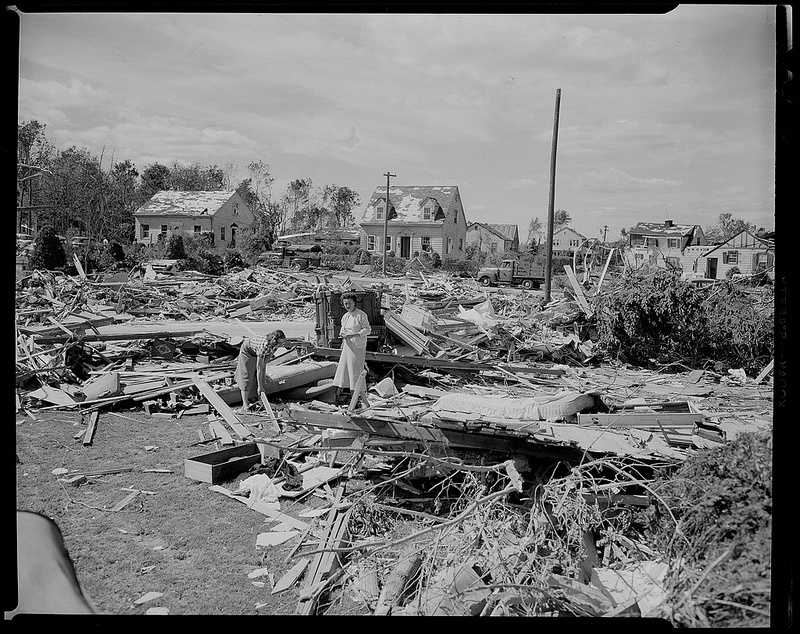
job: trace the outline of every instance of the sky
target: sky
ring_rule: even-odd
[[[60,148],[77,145],[118,160],[131,159],[141,171],[151,162],[234,163],[238,179],[254,159],[269,163],[278,195],[291,179],[310,177],[315,185],[344,184],[358,191],[363,207],[388,170],[397,175],[392,185],[458,185],[468,220],[518,224],[524,241],[531,217],[547,218],[555,93],[561,89],[556,178],[555,208],[569,211],[573,227],[588,237],[618,237],[620,230],[644,220],[709,225],[725,210],[763,227],[774,227],[775,7],[764,6],[689,5],[663,15],[84,14],[21,14],[19,119],[46,122],[48,137]]]

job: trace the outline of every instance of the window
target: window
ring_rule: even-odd
[[[667,241],[667,248],[679,248],[679,240],[676,238],[668,238]]]
[[[678,270],[681,270],[682,268],[680,261],[680,258],[676,257],[666,257],[667,268]]]
[[[426,252],[430,252],[431,250],[431,240],[430,236],[422,236],[421,239],[421,247],[422,251]]]
[[[454,224],[457,224],[458,220],[458,212],[459,211],[455,210],[453,220]]]
[[[233,205],[233,216],[238,216],[238,202],[235,202]]]
[[[494,243],[491,243],[490,251],[493,253],[496,253],[497,249],[497,243],[493,242]]]
[[[459,239],[459,250],[463,250],[463,239]]]
[[[447,240],[445,253],[448,254],[451,252],[452,248],[452,238],[448,236]]]
[[[379,220],[383,220],[384,218],[384,208],[383,204],[382,204],[377,207],[377,219]]]
[[[223,240],[223,242],[226,238],[226,228],[224,225],[220,227],[220,240]]]
[[[160,227],[160,232],[163,234],[167,233],[168,229],[168,225],[164,224],[163,223]]]
[[[738,265],[738,251],[724,251],[723,254],[723,264],[729,264]]]
[[[431,220],[431,215],[432,211],[430,206],[426,205],[423,210],[423,220]]]
[[[141,224],[141,237],[144,238],[149,238],[149,224]]]
[[[392,240],[391,236],[387,235],[385,240],[385,251],[391,251]]]
[[[201,232],[201,226],[199,225],[194,225],[193,230],[194,233],[196,234],[200,234]]]
[[[374,235],[368,235],[367,238],[367,250],[370,251],[374,251],[375,249],[376,236]]]

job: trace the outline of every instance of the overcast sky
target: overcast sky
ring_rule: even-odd
[[[47,122],[49,136],[60,148],[74,144],[135,162],[140,171],[150,162],[234,163],[241,168],[256,158],[271,164],[277,192],[292,178],[311,177],[315,185],[334,183],[354,187],[365,203],[388,169],[397,174],[394,185],[459,185],[468,220],[517,223],[524,241],[531,216],[546,217],[555,89],[562,89],[555,207],[570,211],[575,229],[594,237],[608,224],[610,237],[641,220],[712,224],[723,210],[764,226],[773,226],[774,169],[775,7],[760,6],[682,6],[668,15],[515,15],[161,15],[22,15],[19,118]]]

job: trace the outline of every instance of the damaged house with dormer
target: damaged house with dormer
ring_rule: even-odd
[[[408,259],[415,257],[423,252],[436,253],[443,259],[457,259],[464,258],[467,223],[458,186],[392,186],[389,190],[389,206],[386,210],[386,187],[378,187],[373,193],[363,212],[359,225],[361,229],[361,247],[373,253],[380,254],[380,244],[383,238],[385,214],[388,214],[388,227],[386,239],[386,250],[393,252],[395,256]]]
[[[698,257],[708,249],[708,243],[700,225],[675,224],[673,220],[666,220],[662,223],[650,222],[640,222],[628,232],[628,245],[624,252],[626,263],[633,268],[641,268],[646,264],[663,268],[672,268],[683,271],[692,271]]]

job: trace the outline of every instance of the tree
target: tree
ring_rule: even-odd
[[[64,266],[66,262],[66,255],[62,244],[56,232],[51,225],[47,225],[40,230],[35,238],[33,251],[31,257],[31,266],[34,268],[53,270]]]
[[[46,125],[36,120],[32,120],[18,124],[17,161],[17,206],[29,206],[37,204],[36,195],[40,188],[38,180],[49,173],[48,167],[55,149],[45,136]]]
[[[713,243],[720,242],[724,242],[744,230],[755,232],[756,226],[743,219],[734,218],[732,213],[728,212],[724,212],[719,215],[717,224],[707,228],[704,232],[706,238]]]
[[[307,217],[310,200],[312,181],[310,178],[292,180],[288,186],[286,194],[287,202],[290,201],[293,205],[293,212],[291,218],[291,224],[294,229],[298,229],[307,227]]]
[[[203,167],[198,163],[183,165],[175,162],[170,169],[166,181],[167,189],[178,191],[219,191],[225,189],[226,177],[224,171],[215,164]]]
[[[140,194],[138,200],[139,204],[143,203],[159,191],[168,189],[168,181],[170,174],[169,168],[157,162],[146,167],[141,176]]]
[[[108,214],[101,232],[102,236],[125,243],[133,241],[135,224],[133,213],[140,203],[137,189],[139,174],[134,164],[130,160],[114,163],[109,173],[107,186],[108,192],[107,200],[108,206]]]
[[[271,174],[270,165],[261,160],[249,162],[248,168],[253,189],[256,196],[265,206],[272,202],[272,185],[275,179]]]
[[[563,226],[568,225],[572,220],[569,214],[566,210],[560,209],[554,212],[554,228],[556,229]]]
[[[538,246],[541,241],[542,235],[543,225],[539,218],[535,217],[530,220],[528,231],[527,243],[529,248],[532,249],[536,246]]]
[[[348,227],[353,225],[355,221],[353,210],[359,203],[359,194],[350,188],[345,186],[334,185],[326,185],[322,192],[322,196],[323,205],[328,211],[332,221],[335,222],[335,228],[341,228]]]

